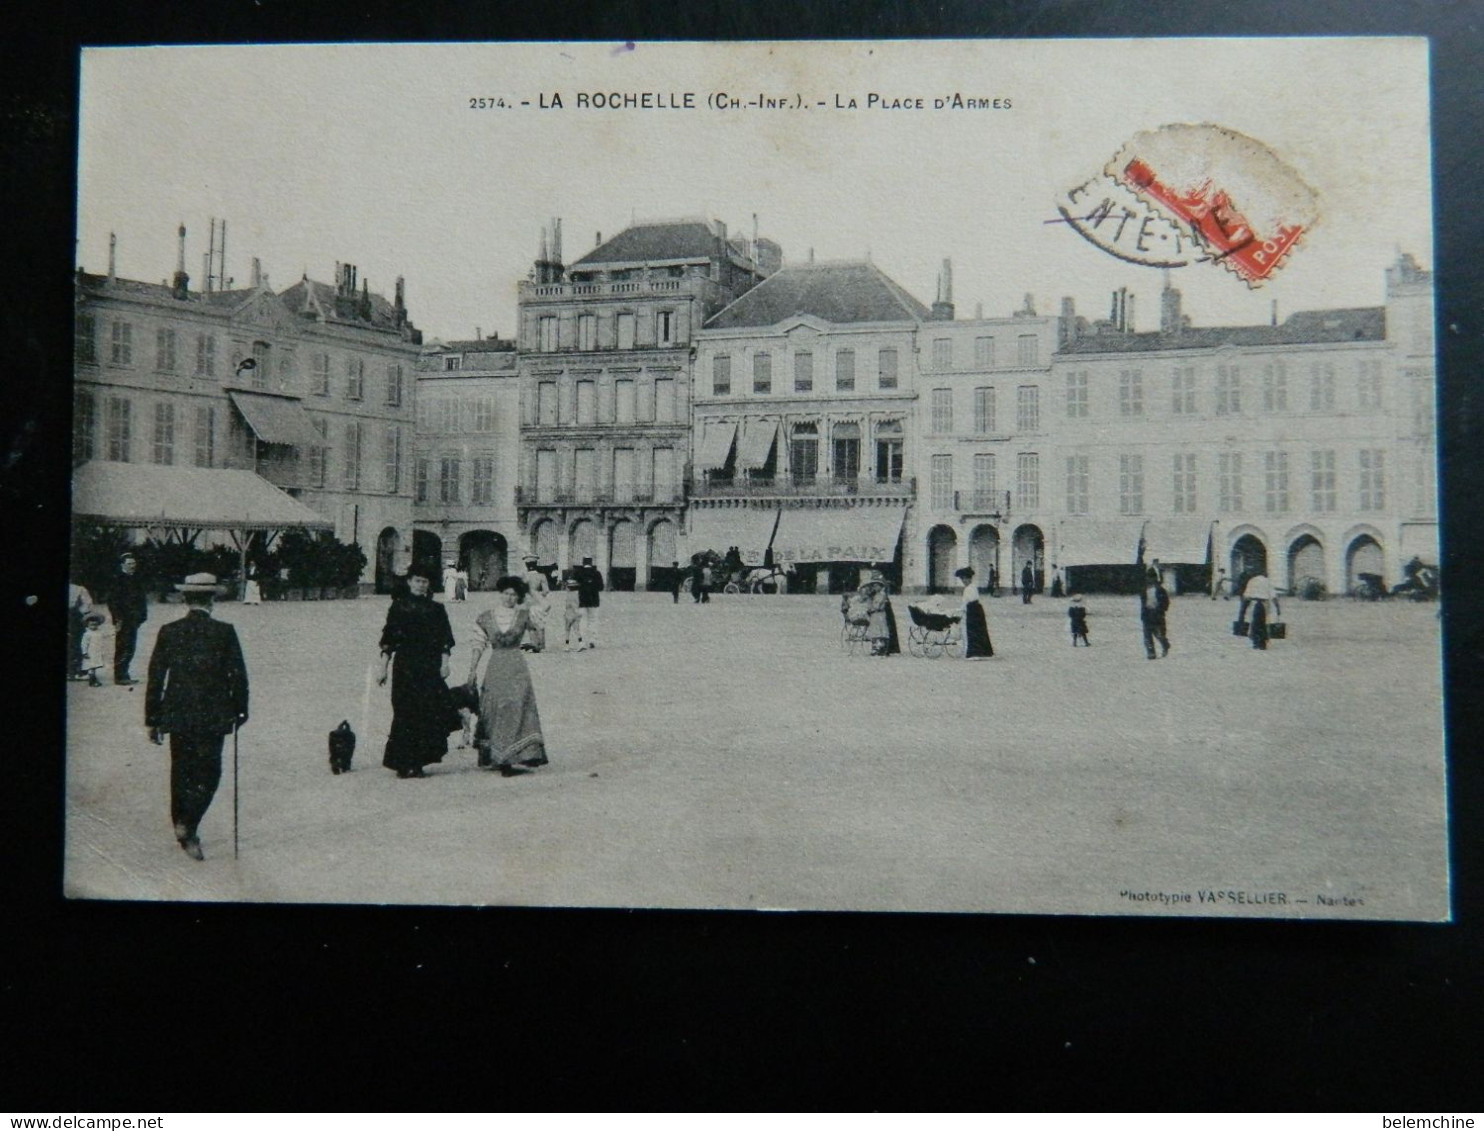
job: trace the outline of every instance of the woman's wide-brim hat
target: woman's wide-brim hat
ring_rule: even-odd
[[[93,612],[86,615],[83,619],[84,625],[101,625],[105,623],[107,619],[102,613]]]
[[[223,590],[215,575],[203,572],[189,575],[182,582],[174,585],[175,590],[184,593],[195,593],[220,594]]]

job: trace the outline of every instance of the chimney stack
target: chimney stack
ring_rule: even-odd
[[[560,270],[562,263],[561,218],[553,218],[553,235],[552,258],[556,267]]]
[[[178,250],[176,270],[172,282],[172,294],[178,300],[185,300],[189,294],[188,286],[189,282],[189,277],[185,270],[185,251],[186,229],[183,223],[178,226]]]
[[[251,262],[251,284],[254,290],[259,289],[262,285],[262,278],[261,263],[259,257],[252,257]]]
[[[601,229],[595,232],[595,241],[594,248],[601,246],[602,240]]]
[[[1135,333],[1135,328],[1134,311],[1135,307],[1135,295],[1130,294],[1127,298],[1125,313],[1125,331],[1128,333]]]
[[[108,274],[108,281],[112,284],[116,279],[116,234],[111,231],[109,239]]]
[[[1271,318],[1271,325],[1275,327],[1278,325],[1278,304],[1276,299],[1272,299]]]
[[[932,320],[953,321],[955,314],[952,291],[952,267],[950,258],[944,258],[938,279],[937,297],[931,309],[930,316]]]
[[[1177,333],[1183,328],[1184,322],[1181,307],[1181,292],[1172,286],[1170,272],[1165,270],[1165,284],[1161,294],[1160,332],[1165,333]]]
[[[405,282],[404,277],[398,276],[395,281],[394,298],[394,317],[396,324],[399,328],[405,324],[406,320],[405,289]]]

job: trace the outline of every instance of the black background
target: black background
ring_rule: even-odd
[[[1095,4],[672,5],[631,2],[547,10],[434,0],[346,3],[158,0],[11,10],[0,46],[0,239],[6,371],[0,389],[3,602],[8,660],[3,787],[3,979],[0,996],[11,1051],[0,1056],[6,1105],[32,1111],[782,1107],[825,1108],[1479,1110],[1481,1102],[1480,770],[1477,743],[1479,426],[1474,384],[1480,361],[1481,46],[1477,3]],[[63,636],[78,47],[83,44],[363,40],[1146,36],[1197,35],[1419,34],[1432,36],[1447,658],[1454,924],[1445,926],[1018,917],[72,904],[61,899]],[[1355,656],[1358,679],[1386,658]]]

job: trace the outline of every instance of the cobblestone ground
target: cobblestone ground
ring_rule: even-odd
[[[476,770],[472,751],[453,750],[426,780],[400,781],[379,765],[391,708],[369,677],[386,599],[219,607],[219,615],[238,626],[252,677],[252,719],[240,737],[240,859],[233,859],[231,766],[202,829],[206,862],[189,861],[168,828],[168,751],[149,744],[142,723],[142,690],[69,684],[67,887],[72,896],[130,899],[1330,916],[1435,919],[1447,916],[1439,640],[1436,605],[1285,602],[1291,638],[1259,653],[1228,631],[1237,604],[1179,597],[1170,613],[1172,656],[1145,660],[1133,600],[1091,598],[1092,649],[1070,648],[1063,601],[987,600],[996,657],[988,662],[844,656],[836,597],[719,597],[706,607],[653,594],[609,594],[597,650],[581,654],[545,653],[530,659],[552,765],[516,780]],[[325,734],[346,717],[361,736],[352,774],[329,774]],[[485,597],[449,607],[460,642],[452,670],[466,671],[468,633]],[[159,625],[182,614],[178,606],[154,607],[134,671],[141,678]],[[897,619],[907,632],[906,598],[896,597]]]

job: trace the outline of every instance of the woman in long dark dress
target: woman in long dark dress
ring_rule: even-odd
[[[500,771],[503,776],[515,776],[547,763],[539,714],[527,662],[519,646],[530,624],[530,610],[519,602],[526,594],[525,582],[515,577],[503,577],[496,583],[497,605],[478,616],[468,683],[477,683],[479,661],[487,650],[490,656],[479,697],[478,721],[475,738],[480,767]]]
[[[400,779],[427,777],[423,766],[441,761],[446,752],[452,712],[446,681],[449,671],[449,657],[455,642],[445,608],[429,597],[431,578],[427,572],[415,567],[407,576],[408,594],[393,600],[380,641],[382,661],[378,684],[385,684],[390,671],[393,718],[382,765],[395,771]]]
[[[962,627],[964,642],[964,656],[969,659],[984,659],[994,655],[987,627],[987,620],[978,588],[974,581],[975,572],[972,568],[966,567],[956,571],[955,576],[964,583],[963,597],[964,609]]]

